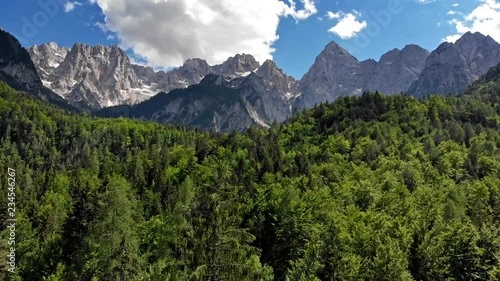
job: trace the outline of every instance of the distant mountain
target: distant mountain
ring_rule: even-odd
[[[238,54],[235,56],[230,58],[221,64],[212,66],[210,66],[204,59],[194,58],[186,60],[183,65],[168,72],[154,72],[152,68],[140,66],[133,66],[137,73],[144,83],[148,83],[154,86],[156,90],[166,92],[175,89],[181,89],[200,82],[207,74],[213,74],[222,75],[231,78],[243,77],[254,71],[260,66],[253,56],[245,54]]]
[[[488,69],[500,63],[500,44],[489,36],[485,36],[480,33],[474,33],[466,32],[455,44],[447,42],[443,43],[434,51],[429,56],[426,61],[425,68],[420,75],[417,81],[413,83],[408,92],[408,94],[418,97],[430,94],[458,94],[463,91],[473,82],[488,71]]]
[[[27,50],[34,63],[37,68],[37,71],[42,81],[47,81],[56,68],[63,62],[66,56],[69,52],[70,48],[63,47],[59,47],[56,42],[51,42],[47,44],[43,44],[39,46],[30,46]]]
[[[90,46],[76,43],[69,51],[62,50],[53,44],[30,48],[33,60],[37,65],[38,71],[45,79],[44,84],[69,102],[80,107],[100,108],[122,104],[133,103],[144,100],[154,94],[145,90],[135,73],[126,54],[118,46]],[[60,58],[66,53],[64,60]],[[45,54],[51,54],[47,58]]]
[[[195,58],[188,60],[180,67],[168,72],[160,71],[156,72],[152,68],[132,64],[123,50],[116,46],[92,46],[76,43],[71,49],[62,47],[53,42],[37,46],[33,46],[28,49],[31,57],[44,84],[65,99],[76,106],[96,109],[125,104],[134,104],[147,99],[159,92],[168,92],[174,89],[184,88],[200,82],[207,74],[218,74],[233,78],[244,76],[255,70],[260,66],[253,56],[245,54],[238,54],[219,65],[211,66],[204,60]]]
[[[364,82],[363,91],[378,91],[387,94],[393,94],[401,92],[405,92],[409,89],[413,82],[417,80],[420,74],[425,67],[425,62],[430,53],[428,50],[424,49],[417,45],[407,45],[402,50],[394,49],[382,55],[380,61],[377,63],[374,71],[370,73],[370,77]]]
[[[299,90],[302,94],[298,100],[297,105],[302,108],[308,108],[325,101],[332,101],[341,96],[352,95],[360,95],[362,92],[362,86],[363,82],[360,79],[363,73],[363,68],[358,60],[335,42],[331,42],[326,47],[316,58],[314,63],[300,81]]]
[[[477,33],[466,33],[455,43],[444,43],[431,53],[416,45],[408,45],[401,49],[394,49],[382,55],[378,62],[372,59],[360,61],[335,42],[330,42],[317,57],[311,67],[299,81],[287,75],[270,60],[260,65],[252,55],[238,54],[218,65],[209,65],[205,60],[197,58],[188,59],[182,66],[168,71],[156,71],[149,67],[132,64],[123,50],[114,45],[110,47],[75,44],[71,49],[58,47],[54,42],[29,48],[29,52],[43,83],[72,104],[97,110],[110,107],[97,113],[109,116],[124,115],[136,118],[152,120],[164,123],[175,123],[219,131],[241,130],[252,124],[267,126],[274,121],[280,122],[291,116],[293,108],[309,108],[326,101],[331,102],[342,96],[360,95],[366,91],[378,91],[385,94],[393,94],[403,92],[419,97],[434,93],[441,94],[460,93],[500,61],[500,45],[490,37]]]
[[[191,85],[198,83],[208,74],[213,73],[212,69],[206,61],[198,58],[195,58],[186,60],[183,65],[171,71],[166,73],[162,72],[158,73],[158,89],[161,89],[161,91],[167,92],[174,89],[178,89],[185,88]]]
[[[228,77],[233,78],[245,76],[256,70],[260,65],[255,59],[252,55],[244,54],[238,54],[233,57],[227,58],[229,59],[221,64],[212,67],[213,73],[214,73]]]
[[[366,91],[379,91],[386,94],[392,94],[407,91],[412,83],[417,79],[420,73],[424,69],[426,57],[430,55],[428,51],[416,45],[408,45],[401,50],[395,49],[383,55],[379,62],[372,59],[360,62],[335,42],[331,42],[319,55],[309,70],[300,81],[299,91],[301,95],[295,104],[299,107],[308,108],[326,101],[332,101],[342,96],[359,95]]]
[[[44,86],[40,78],[27,50],[23,48],[15,37],[5,31],[0,29],[0,80],[2,80],[17,90],[28,92],[42,99],[53,103],[67,109],[73,109],[66,101],[45,87]]]
[[[148,100],[133,106],[122,106],[107,108],[96,112],[96,116],[107,117],[116,117],[120,116],[153,121],[161,123],[170,123],[222,132],[241,131],[254,124],[266,127],[273,122],[281,122],[291,115],[292,110],[291,101],[297,92],[298,81],[285,74],[272,61],[268,60],[254,72],[242,77],[231,77],[213,74],[206,75],[200,83],[190,86],[185,89],[176,89],[166,93],[161,93]]]
[[[133,106],[122,106],[107,108],[103,110],[96,112],[96,116],[107,117],[113,117],[120,116],[145,120],[149,120],[161,123],[170,123],[189,126],[195,128],[226,132],[236,130],[242,130],[255,123],[247,108],[247,102],[238,94],[236,89],[229,87],[223,77],[209,73],[199,84],[190,86],[185,89],[176,89],[167,94],[163,92],[158,94],[147,101]]]

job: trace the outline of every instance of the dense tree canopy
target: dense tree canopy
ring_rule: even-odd
[[[0,171],[0,182],[5,183],[9,166],[17,170],[17,274],[1,276],[6,280],[210,280],[500,280],[500,106],[488,99],[431,96],[422,101],[402,95],[389,96],[367,93],[360,97],[344,97],[331,104],[324,104],[297,114],[283,125],[274,125],[269,129],[251,128],[245,133],[217,134],[124,119],[104,119],[69,113],[0,84]],[[6,192],[0,192],[1,209],[6,210]]]

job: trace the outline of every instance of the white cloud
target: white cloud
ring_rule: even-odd
[[[416,2],[422,4],[426,4],[431,3],[437,1],[435,0],[416,0]]]
[[[66,2],[63,7],[65,12],[68,13],[75,9],[77,6],[81,6],[83,4],[81,3],[76,1],[74,2]]]
[[[454,43],[459,39],[460,39],[462,35],[460,34],[454,34],[456,35],[451,35],[446,37],[443,41]]]
[[[460,6],[459,5],[459,3],[455,3],[451,6],[456,7]]]
[[[304,20],[317,13],[317,10],[313,1],[314,0],[301,0],[301,1],[303,5],[303,9],[299,10],[297,10],[295,1],[293,0],[288,0],[290,4],[290,6],[285,7],[285,15],[291,16],[296,20]]]
[[[330,12],[327,13],[328,18],[333,19],[337,19],[340,21],[336,25],[329,29],[328,31],[337,35],[343,39],[348,39],[354,37],[362,30],[367,26],[367,21],[359,21],[356,16],[362,16],[358,11],[353,10],[353,13],[346,14],[340,11],[336,13]]]
[[[500,3],[495,0],[482,0],[483,3],[477,7],[469,14],[463,16],[463,17],[454,19],[450,21],[450,24],[454,25],[457,33],[446,37],[444,40],[450,42],[455,42],[460,36],[469,31],[472,32],[479,32],[486,35],[489,35],[498,42],[500,42]]]
[[[330,19],[338,19],[344,16],[346,15],[341,11],[340,11],[336,13],[331,12],[333,11],[328,11],[327,13],[327,17]]]
[[[105,23],[101,22],[97,22],[93,25],[95,26],[99,28],[99,29],[105,33],[106,33],[110,30],[109,29]]]
[[[146,59],[149,65],[166,67],[179,66],[187,59],[196,57],[205,59],[211,64],[220,63],[236,53],[246,53],[254,55],[260,62],[272,57],[273,50],[272,45],[278,39],[277,30],[279,22],[282,17],[290,17],[298,21],[303,20],[317,13],[314,0],[233,0],[208,1],[204,0],[88,0],[99,5],[105,15],[107,28],[120,39],[122,48],[132,49],[135,54]]]

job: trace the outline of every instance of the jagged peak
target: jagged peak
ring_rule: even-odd
[[[198,58],[190,58],[185,61],[181,67],[182,68],[186,68],[190,69],[194,68],[198,68],[203,67],[201,68],[206,68],[210,67],[206,60]]]
[[[27,49],[38,49],[44,47],[49,47],[54,49],[59,48],[58,43],[53,41],[52,41],[49,42],[40,44],[41,45],[36,45],[36,44],[32,46],[31,46]]]
[[[276,68],[278,68],[274,61],[273,61],[269,59],[267,59],[260,67],[259,69]]]
[[[257,74],[261,76],[270,76],[274,73],[278,73],[279,74],[284,75],[284,74],[283,70],[276,65],[275,62],[269,59],[267,59],[256,71]]]
[[[337,42],[333,41],[332,41],[325,46],[325,50],[332,50],[339,49],[344,50]]]
[[[429,52],[428,50],[416,44],[409,44],[405,45],[402,49],[402,51],[415,50],[424,50],[428,52]]]
[[[230,57],[219,66],[235,65],[246,64],[259,67],[258,66],[259,64],[256,60],[253,55],[242,53],[241,54],[237,54],[234,56]]]
[[[469,31],[465,33],[454,43],[458,45],[465,43],[473,41],[481,41],[488,38],[486,36],[479,32],[477,32],[473,33]]]
[[[199,85],[205,85],[209,84],[214,85],[222,85],[226,83],[227,82],[225,78],[221,75],[213,74],[208,74],[200,81]]]
[[[54,48],[54,49],[59,48],[58,43],[53,41],[49,42],[41,45],[45,45],[49,47]]]
[[[454,43],[448,42],[444,42],[442,43],[437,47],[433,53],[435,52],[436,53],[440,53],[445,50],[452,48],[456,48],[456,45]]]
[[[395,48],[383,54],[380,58],[379,62],[382,62],[389,59],[400,56],[402,51],[398,48]]]
[[[243,53],[239,53],[232,57],[229,57],[227,61],[235,59],[241,61],[255,61],[256,63],[256,60],[254,56],[250,54]]]
[[[71,49],[83,50],[87,49],[92,50],[98,49],[109,50],[116,50],[120,52],[125,53],[119,46],[115,44],[111,45],[108,46],[99,44],[100,45],[91,45],[75,42]]]
[[[328,44],[327,44],[323,51],[318,55],[317,59],[320,58],[333,55],[334,56],[342,56],[349,57],[357,61],[359,61],[355,57],[350,54],[350,53],[337,43],[334,41],[332,41]]]

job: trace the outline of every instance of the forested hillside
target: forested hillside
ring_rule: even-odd
[[[401,95],[389,96],[367,93],[360,97],[344,97],[332,104],[324,104],[296,115],[282,126],[274,125],[269,129],[251,128],[245,133],[217,134],[124,119],[104,119],[69,113],[0,84],[0,181],[5,191],[8,167],[16,169],[17,201],[16,246],[17,272],[12,280],[225,280],[500,280],[500,105],[487,99],[432,96],[422,101]],[[1,211],[7,210],[6,192],[0,192]]]

